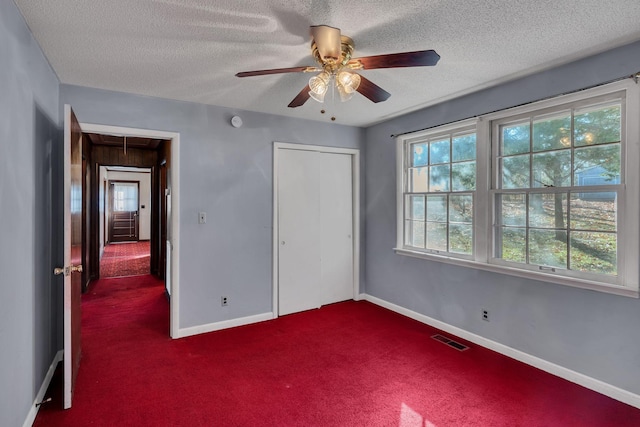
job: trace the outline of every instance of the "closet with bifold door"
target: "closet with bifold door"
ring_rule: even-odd
[[[277,290],[278,314],[283,315],[320,307],[320,306],[354,298],[353,175],[353,155],[337,152],[314,151],[307,149],[292,149],[276,148],[277,152],[277,238]]]

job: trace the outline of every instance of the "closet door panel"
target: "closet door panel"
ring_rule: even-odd
[[[321,254],[320,237],[320,203],[319,192],[320,180],[319,176],[320,165],[317,153],[309,151],[281,149],[279,153],[278,164],[278,274],[279,292],[278,296],[279,314],[283,315],[320,307],[321,303],[320,288],[321,269],[320,260]]]
[[[347,154],[319,153],[321,171],[319,188],[321,267],[321,301],[322,305],[353,299],[353,238],[352,156]]]

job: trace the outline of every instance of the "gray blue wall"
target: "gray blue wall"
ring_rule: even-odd
[[[23,18],[11,0],[0,0],[0,265],[0,426],[19,426],[24,422],[58,348],[58,329],[60,319],[56,307],[60,301],[62,283],[52,277],[52,258],[56,255],[51,219],[55,167],[54,152],[59,148],[58,117],[58,102],[59,82],[32,36]]]
[[[71,104],[80,122],[180,132],[180,327],[184,328],[265,313],[272,311],[272,205],[273,141],[363,149],[364,130],[358,128],[229,109],[67,85],[61,85],[60,104]],[[237,129],[230,125],[230,119],[235,113],[242,117],[244,125]],[[207,212],[207,224],[198,224],[198,212]],[[220,299],[223,295],[229,297],[229,305],[221,308]]]
[[[61,348],[61,280],[49,274],[60,259],[61,142],[59,120],[62,103],[72,104],[81,122],[85,122],[179,132],[181,136],[180,175],[181,252],[180,257],[181,327],[197,326],[271,311],[272,141],[359,148],[363,151],[363,185],[362,282],[367,293],[640,395],[640,300],[632,299],[395,255],[395,144],[390,135],[429,127],[586,87],[640,71],[640,42],[466,96],[368,128],[362,129],[65,85],[61,86],[12,1],[0,1],[0,237],[0,426],[15,426],[23,424],[57,350]],[[233,114],[241,115],[245,124],[238,130],[228,123]],[[479,321],[481,307],[491,310],[491,323]],[[207,225],[197,225],[197,212],[207,211]],[[220,295],[230,297],[229,307],[220,307]]]
[[[640,71],[640,41],[589,58],[449,101],[366,129],[366,270],[366,293],[465,330],[635,393],[640,393],[640,300],[519,278],[398,255],[393,252],[396,241],[396,186],[395,141],[390,135],[418,130],[506,108],[598,84]],[[482,308],[490,309],[491,319],[489,323],[482,321],[480,315]]]

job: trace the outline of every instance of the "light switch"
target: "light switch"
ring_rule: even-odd
[[[199,212],[199,216],[198,221],[199,224],[205,224],[206,222],[206,213],[204,212]]]

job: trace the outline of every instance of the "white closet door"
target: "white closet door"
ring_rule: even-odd
[[[321,303],[320,288],[321,268],[320,261],[320,220],[319,175],[320,167],[317,152],[297,150],[281,149],[278,154],[278,276],[279,292],[278,296],[279,314],[283,315],[320,307]]]
[[[320,198],[321,276],[320,292],[322,305],[353,299],[353,228],[352,167],[352,156],[347,154],[317,153],[320,158]]]

